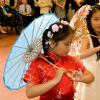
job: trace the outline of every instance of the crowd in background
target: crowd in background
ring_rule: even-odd
[[[24,29],[33,19],[38,17],[43,14],[50,13],[54,13],[59,17],[64,20],[70,21],[72,17],[78,9],[82,6],[86,4],[93,5],[99,2],[99,0],[90,0],[92,1],[88,0],[0,0],[0,29],[1,33],[6,33],[2,28],[2,26],[8,25],[16,27],[15,28],[18,35],[20,32],[19,26],[22,27],[23,25]]]

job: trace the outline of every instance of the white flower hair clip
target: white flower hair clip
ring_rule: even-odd
[[[52,32],[58,32],[59,30],[59,26],[57,24],[53,24],[55,25],[52,25]]]
[[[52,31],[48,31],[47,36],[47,37],[52,38],[53,37],[53,33],[50,32]]]
[[[47,45],[50,43],[47,41],[44,43]]]
[[[62,29],[64,27],[61,25],[59,25],[59,28]]]
[[[61,23],[65,25],[69,25],[69,23],[67,21],[61,20]]]

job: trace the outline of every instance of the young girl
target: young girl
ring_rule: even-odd
[[[88,35],[84,36],[84,38],[82,38],[81,46],[80,51],[81,55],[81,59],[85,58],[87,58],[83,60],[84,65],[86,66],[88,70],[89,70],[93,73],[95,77],[95,81],[92,84],[88,85],[80,83],[78,84],[77,89],[77,96],[78,100],[100,100],[100,94],[99,96],[100,90],[100,80],[99,76],[100,72],[99,65],[100,67],[100,4],[96,4],[95,6],[90,8],[90,10],[88,10],[86,21],[87,26],[88,30],[87,32],[89,32]]]
[[[29,68],[24,77],[25,82],[27,82],[26,90],[26,94],[28,98],[33,98],[39,96],[40,96],[40,100],[74,100],[74,95],[75,91],[73,83],[76,82],[91,83],[94,79],[94,75],[93,77],[92,73],[85,69],[85,67],[73,57],[69,56],[68,53],[70,49],[71,44],[74,36],[74,32],[73,31],[67,23],[63,22],[64,23],[58,22],[60,23],[56,23],[52,24],[48,29],[47,28],[43,34],[42,43],[44,52],[41,56],[36,58],[31,64]],[[53,66],[54,65],[56,66]]]
[[[98,4],[93,7],[92,8],[89,12],[89,14],[87,16],[87,25],[90,35],[90,36],[86,37],[82,40],[82,44],[81,44],[82,46],[80,50],[81,54],[82,53],[86,50],[90,48],[93,48],[99,46],[100,49],[100,5]],[[99,48],[98,52],[97,52],[86,59],[86,60],[89,64],[89,66],[87,67],[95,76],[95,82],[94,80],[93,84],[89,85],[90,86],[85,85],[84,88],[82,95],[83,95],[82,100],[100,100],[100,94],[99,96],[100,90],[100,84],[99,86],[100,82],[100,77],[99,79],[100,71],[100,66],[99,68],[100,64],[100,50]],[[97,36],[95,37],[93,37],[92,35]],[[95,38],[97,37],[98,37],[99,38]]]

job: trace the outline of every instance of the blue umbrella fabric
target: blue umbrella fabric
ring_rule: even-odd
[[[21,32],[21,34],[13,46],[6,62],[3,76],[5,86],[9,89],[11,90],[15,90],[19,89],[27,84],[23,81],[24,74],[26,73],[26,72],[32,60],[34,60],[38,54],[42,51],[42,44],[41,44],[43,32],[52,24],[59,21],[59,18],[53,14],[47,14],[43,15],[36,19],[32,21],[32,23]]]

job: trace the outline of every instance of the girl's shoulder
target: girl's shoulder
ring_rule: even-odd
[[[38,57],[32,61],[32,64],[38,65],[45,64],[47,62],[40,57]]]

